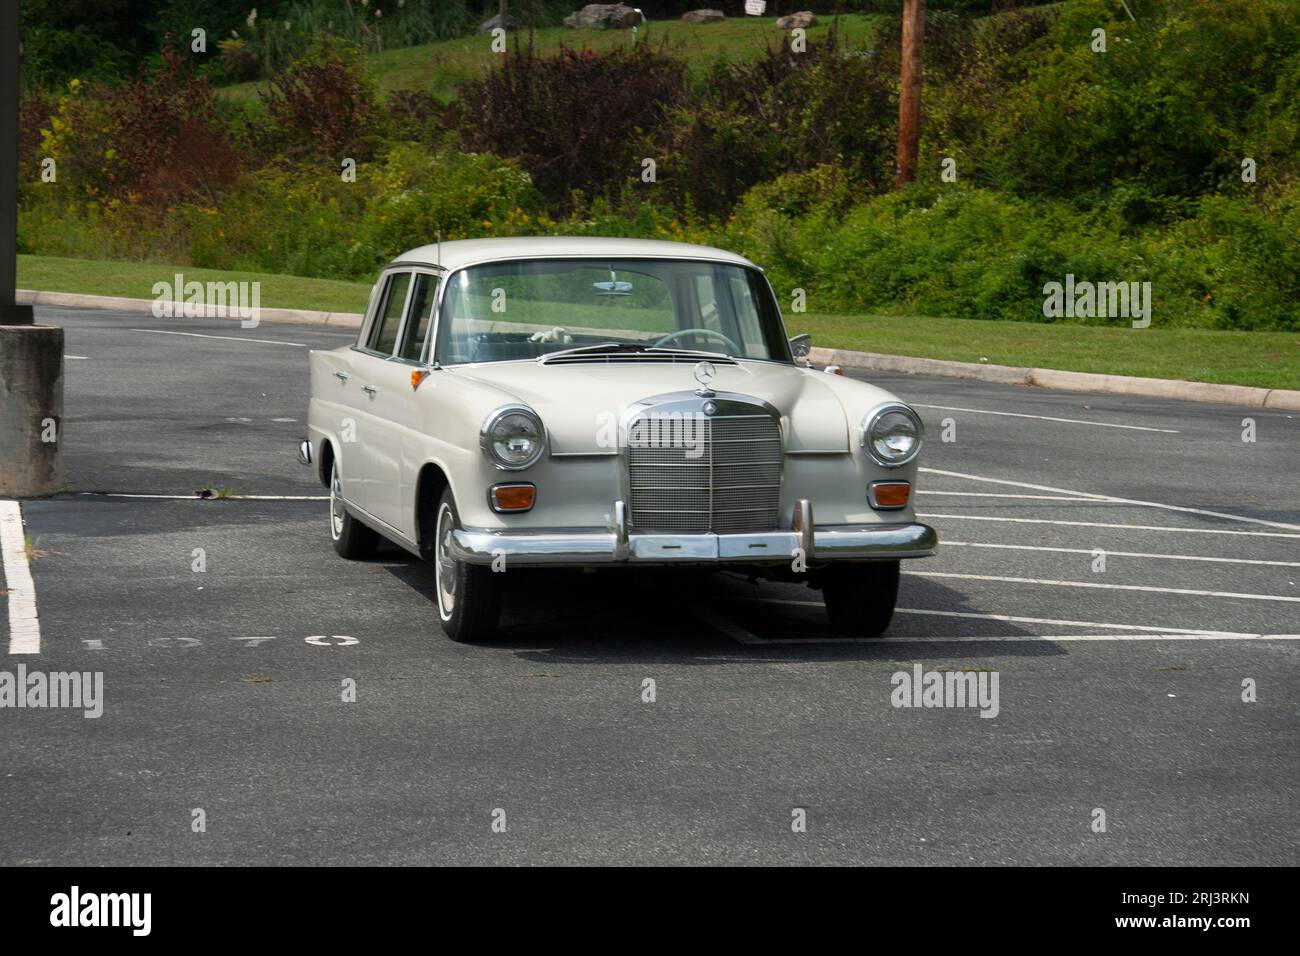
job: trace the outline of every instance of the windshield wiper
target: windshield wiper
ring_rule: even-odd
[[[650,346],[638,343],[627,343],[610,342],[579,347],[548,353],[537,360],[543,364],[554,358],[587,354],[624,353],[693,356],[699,356],[703,359],[724,359],[729,357],[724,353],[720,353],[689,349],[678,349]]]

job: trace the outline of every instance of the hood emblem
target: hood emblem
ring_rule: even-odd
[[[709,388],[709,384],[715,376],[716,372],[714,365],[708,361],[699,361],[694,368],[694,376],[700,387],[696,393],[702,396],[710,396],[714,394]]]
[[[711,400],[706,400],[702,406],[702,411],[704,415],[709,416],[715,415],[717,411],[717,403]]]

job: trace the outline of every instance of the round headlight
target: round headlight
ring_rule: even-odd
[[[540,459],[545,447],[545,431],[539,418],[530,408],[520,405],[502,407],[489,414],[481,430],[481,446],[486,456],[499,468],[507,470],[521,470],[530,467]]]
[[[887,467],[897,467],[912,461],[918,453],[922,444],[923,427],[919,418],[911,408],[901,403],[891,402],[874,409],[864,420],[862,442],[864,448],[879,463]]]

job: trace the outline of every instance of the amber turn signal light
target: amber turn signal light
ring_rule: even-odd
[[[535,486],[529,483],[496,485],[491,488],[489,498],[494,511],[499,512],[517,512],[528,511],[533,507],[536,491]]]
[[[877,481],[870,484],[868,491],[869,502],[874,509],[892,509],[903,508],[908,504],[910,497],[910,482],[904,481]]]
[[[427,370],[418,370],[412,370],[410,378],[413,390],[417,388],[424,379],[429,374]]]

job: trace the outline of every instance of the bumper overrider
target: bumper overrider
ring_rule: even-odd
[[[625,503],[614,501],[610,529],[565,528],[514,530],[463,528],[452,531],[451,553],[456,559],[471,564],[487,566],[503,556],[507,566],[540,565],[547,566],[713,564],[790,562],[800,551],[808,564],[847,560],[860,561],[915,558],[933,555],[939,541],[933,528],[919,523],[815,526],[810,502],[800,499],[790,531],[743,533],[642,534],[629,532]]]

